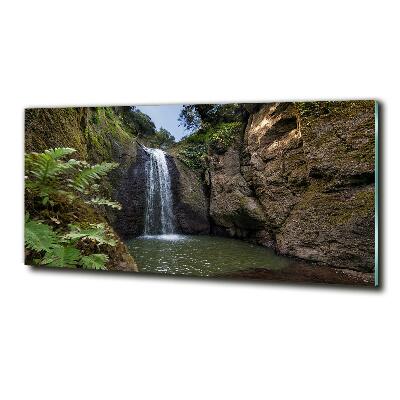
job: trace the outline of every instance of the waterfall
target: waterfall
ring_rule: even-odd
[[[174,233],[174,222],[173,205],[171,187],[171,181],[166,158],[165,152],[159,149],[144,148],[150,157],[146,163],[146,201],[145,222],[144,235],[169,234]]]

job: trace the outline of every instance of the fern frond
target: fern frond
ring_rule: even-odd
[[[42,153],[32,153],[25,156],[25,160],[27,172],[31,174],[37,180],[42,183],[63,173],[75,167],[74,163],[63,162],[59,160],[52,158],[52,154]]]
[[[41,264],[53,267],[66,267],[71,268],[75,267],[78,263],[80,256],[80,251],[73,247],[68,247],[58,246],[47,251],[45,257],[41,260]]]
[[[59,240],[56,234],[49,225],[33,220],[28,220],[25,224],[25,246],[30,249],[38,252],[43,251],[50,251],[54,248],[59,245]]]
[[[62,158],[75,152],[76,152],[76,150],[72,148],[56,148],[52,149],[49,149],[45,150],[45,154],[48,154],[52,159],[57,160]]]
[[[120,203],[115,201],[109,200],[110,199],[96,197],[96,198],[91,199],[86,203],[91,203],[97,205],[104,205],[120,210],[122,209],[122,207]]]
[[[116,168],[119,165],[116,163],[112,163],[105,162],[87,167],[82,170],[78,173],[76,175],[72,181],[71,186],[79,191],[84,191],[88,186],[92,185],[95,181],[108,174],[111,170]]]
[[[112,246],[116,246],[116,241],[106,230],[104,224],[91,224],[89,228],[82,228],[76,225],[70,224],[69,227],[71,231],[63,236],[64,240],[69,240],[73,242],[82,239],[86,239],[94,241],[100,244],[107,244]]]
[[[80,264],[84,267],[82,268],[88,269],[105,270],[107,269],[105,265],[109,258],[106,254],[98,253],[100,254],[94,254],[87,256],[82,256],[80,260]]]
[[[68,166],[79,167],[84,165],[84,163],[82,161],[74,159],[71,159],[67,161],[66,160],[66,164],[70,165]]]

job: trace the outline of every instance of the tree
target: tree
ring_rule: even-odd
[[[180,123],[184,126],[186,130],[193,131],[203,128],[208,125],[216,125],[220,123],[231,122],[241,122],[245,120],[247,112],[242,104],[233,103],[231,104],[208,104],[188,105],[184,105],[179,117]]]
[[[164,150],[168,148],[174,144],[175,143],[175,139],[173,135],[167,130],[165,128],[161,127],[153,136],[147,138],[147,142],[150,147],[154,147],[164,149]]]
[[[114,111],[121,116],[124,122],[136,135],[144,137],[149,136],[155,134],[156,130],[155,124],[148,115],[141,112],[137,107],[133,106],[121,106],[119,107],[114,107]]]

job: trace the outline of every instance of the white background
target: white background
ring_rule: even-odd
[[[0,392],[1,399],[57,400],[150,399],[399,399],[399,328],[398,195],[399,121],[400,117],[398,19],[395,1],[203,1],[70,1],[15,1],[2,2],[0,14],[1,67],[1,163]],[[85,273],[36,272],[23,265],[22,246],[23,109],[28,106],[59,105],[103,105],[184,102],[251,101],[310,99],[347,99],[352,98],[377,98],[384,106],[382,139],[384,180],[382,246],[384,274],[383,290],[341,289],[332,287],[237,283]]]

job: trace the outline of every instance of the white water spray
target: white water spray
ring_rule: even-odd
[[[145,222],[144,235],[170,234],[174,233],[175,227],[174,220],[172,195],[171,186],[171,181],[166,158],[165,152],[159,149],[145,148],[145,151],[149,154],[149,159],[146,163],[146,201]]]

